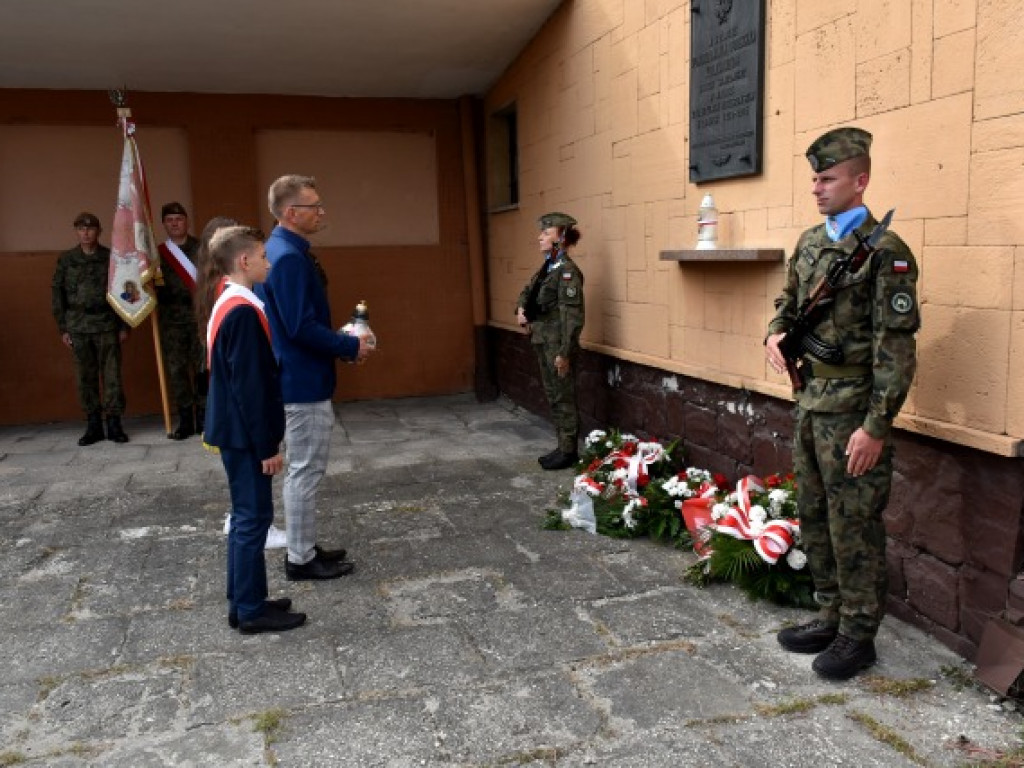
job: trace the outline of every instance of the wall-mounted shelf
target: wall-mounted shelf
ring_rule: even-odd
[[[700,250],[693,249],[681,250],[669,250],[660,252],[660,260],[683,262],[782,262],[785,257],[784,249],[770,249],[722,249]]]

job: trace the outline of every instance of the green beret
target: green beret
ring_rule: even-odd
[[[845,127],[832,130],[822,135],[809,146],[807,151],[806,156],[814,172],[821,172],[849,159],[860,156],[869,154],[872,137],[870,133],[861,129],[853,127]]]
[[[73,225],[75,228],[84,227],[100,228],[100,223],[98,217],[91,213],[85,212],[81,212],[74,220]]]
[[[578,223],[573,217],[567,214],[559,212],[552,212],[543,215],[538,220],[538,228],[543,229],[551,227],[569,227],[574,226]]]
[[[163,205],[161,212],[161,221],[169,215],[182,215],[187,217],[187,213],[184,207],[178,202],[171,202]]]

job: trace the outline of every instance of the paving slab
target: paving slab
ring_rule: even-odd
[[[693,554],[654,543],[542,530],[546,512],[571,482],[571,472],[543,472],[535,460],[553,444],[550,425],[503,400],[482,404],[467,396],[340,404],[328,470],[319,494],[319,536],[323,546],[348,548],[356,572],[335,582],[288,582],[281,549],[266,552],[270,594],[291,597],[310,620],[295,632],[244,637],[226,625],[223,522],[231,505],[220,461],[193,440],[169,441],[158,418],[125,420],[131,443],[77,447],[82,424],[0,428],[0,659],[0,764],[55,767],[242,766],[666,766],[965,766],[970,759],[958,742],[1000,751],[1021,747],[1022,718],[970,682],[970,665],[916,628],[886,617],[877,642],[881,661],[866,675],[839,685],[816,677],[809,656],[785,654],[774,639],[779,628],[808,614],[750,600],[726,584],[697,590],[683,579]],[[917,690],[897,696],[898,680]]]

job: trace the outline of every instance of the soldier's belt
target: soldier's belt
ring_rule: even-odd
[[[802,370],[806,376],[813,378],[831,379],[862,378],[870,375],[872,370],[870,366],[864,365],[831,365],[815,361],[810,361],[805,358],[803,362]]]

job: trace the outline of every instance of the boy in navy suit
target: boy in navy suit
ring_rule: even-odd
[[[230,603],[229,624],[246,634],[286,631],[304,624],[306,615],[290,611],[290,599],[268,600],[264,545],[273,516],[272,477],[283,469],[280,446],[284,436],[285,418],[278,368],[271,345],[269,324],[260,301],[251,290],[254,284],[265,281],[270,267],[259,231],[247,227],[233,226],[217,230],[210,240],[211,266],[200,277],[200,303],[208,304],[211,292],[205,289],[225,277],[223,288],[212,307],[199,306],[200,319],[206,321],[210,380],[205,423],[205,441],[219,449],[229,482],[232,507],[227,559],[227,595]]]

